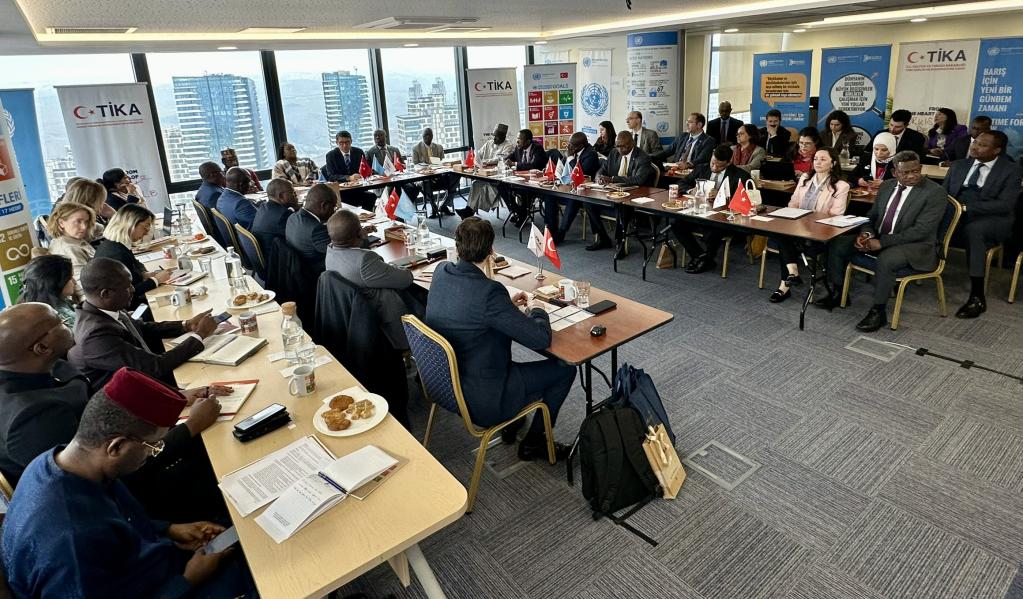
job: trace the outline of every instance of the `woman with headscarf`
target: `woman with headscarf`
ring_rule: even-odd
[[[113,168],[104,172],[98,182],[103,184],[107,191],[106,203],[115,210],[119,210],[123,206],[127,204],[140,204],[146,206],[140,191],[123,169],[119,168]]]
[[[887,131],[883,131],[875,136],[871,153],[863,155],[857,167],[849,178],[850,183],[864,188],[871,187],[875,189],[884,181],[894,177],[894,169],[890,160],[894,156],[897,143],[896,137]]]

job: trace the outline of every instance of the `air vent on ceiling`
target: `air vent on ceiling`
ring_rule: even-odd
[[[440,33],[440,32],[459,33],[466,33],[486,31],[492,29],[492,27],[486,26],[446,26],[437,27],[428,29],[429,32]]]
[[[99,35],[122,34],[128,34],[136,32],[138,27],[47,27],[45,31],[49,34],[95,34]]]
[[[297,33],[305,30],[307,27],[249,27],[239,31],[238,34],[284,34]]]
[[[463,25],[477,22],[479,18],[469,17],[389,17],[355,26],[356,29],[395,30],[431,30],[435,28],[457,25]]]

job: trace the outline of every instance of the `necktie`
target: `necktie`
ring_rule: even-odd
[[[348,153],[344,154],[344,158],[346,166],[349,170],[351,165],[350,161],[350,157]]]
[[[902,194],[905,189],[904,185],[897,185],[897,189],[890,200],[880,228],[880,234],[890,234],[893,229],[895,219],[895,215],[898,209],[902,199]]]
[[[720,136],[721,134],[720,140],[723,144],[727,139],[727,133],[728,121],[723,119],[721,125],[721,129]]]
[[[695,145],[694,143],[695,137],[690,136],[686,144],[685,158],[685,162],[691,163],[691,155]]]
[[[634,133],[634,144],[638,146],[639,144],[639,135],[638,133]]]
[[[978,183],[982,169],[987,165],[978,162],[977,166],[966,182],[964,186],[977,188],[979,187]]]
[[[136,340],[140,344],[140,348],[149,352],[149,349],[143,338],[127,314],[123,312],[119,312],[118,320],[125,328]]]
[[[622,156],[622,160],[620,166],[619,173],[618,171],[618,176],[625,177],[628,175],[628,156]]]

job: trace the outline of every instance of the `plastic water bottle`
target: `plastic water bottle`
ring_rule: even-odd
[[[845,165],[850,162],[850,155],[848,150],[848,146],[844,144],[842,147],[840,154],[840,164]]]
[[[424,249],[430,246],[430,232],[428,226],[426,217],[423,215],[417,215],[417,227],[418,231],[417,234],[419,245]]]
[[[245,274],[241,262],[240,258],[235,252],[234,247],[229,247],[225,262],[229,283],[232,293],[236,295],[248,292],[248,284],[245,278]]]
[[[285,356],[289,364],[294,365],[299,364],[298,349],[303,345],[304,339],[304,332],[301,322],[296,314],[296,306],[295,302],[286,302],[281,305],[283,317],[281,326],[282,340]]]

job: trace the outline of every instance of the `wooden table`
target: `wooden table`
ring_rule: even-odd
[[[922,173],[923,175],[938,181],[943,181],[950,167],[931,164],[922,164]]]
[[[393,185],[416,182],[436,177],[438,174],[434,173],[422,174],[408,169],[405,174],[376,178],[371,181],[365,179],[356,184],[330,182],[324,183],[331,187],[342,196],[345,191],[360,190],[371,190]],[[245,194],[245,197],[257,203],[266,201],[268,197],[266,191]],[[302,186],[296,185],[295,189],[300,204],[302,204],[311,186]]]
[[[340,587],[387,560],[407,587],[410,582],[410,565],[430,598],[444,595],[417,543],[461,517],[467,503],[467,491],[436,459],[389,414],[379,426],[354,437],[336,438],[318,434],[312,426],[312,417],[325,397],[359,383],[336,359],[316,370],[317,388],[314,395],[298,398],[289,395],[287,381],[279,372],[286,362],[268,362],[268,355],[282,350],[280,327],[282,318],[280,310],[258,316],[259,336],[268,339],[268,345],[235,368],[188,362],[174,371],[180,385],[201,386],[216,381],[260,379],[255,391],[232,421],[217,423],[203,433],[203,440],[218,478],[308,435],[316,435],[335,455],[342,456],[371,443],[394,455],[409,459],[407,464],[363,502],[350,498],[327,512],[279,546],[254,522],[255,513],[243,519],[228,502],[252,574],[262,598],[320,597]],[[181,308],[150,301],[156,320],[182,320],[211,307],[215,314],[224,311],[231,294],[226,281],[208,276],[192,285],[208,287],[209,295]],[[294,423],[249,443],[239,443],[231,434],[234,424],[274,402],[286,405]],[[149,293],[150,298],[168,293],[171,288],[164,285]],[[316,355],[330,355],[320,346]],[[258,288],[250,278],[250,288]]]

